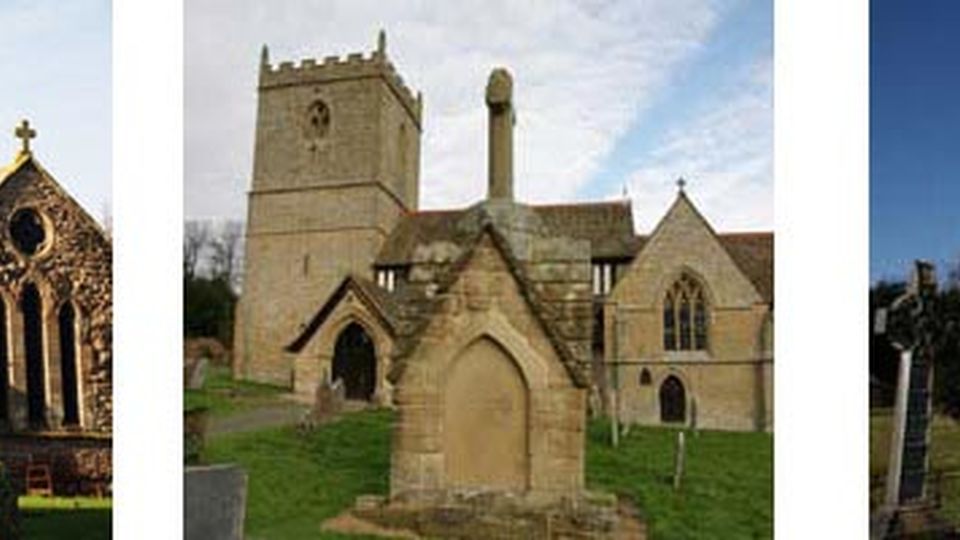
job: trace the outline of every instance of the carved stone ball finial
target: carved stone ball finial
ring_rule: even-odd
[[[17,138],[21,139],[22,145],[20,152],[20,155],[28,155],[31,153],[30,146],[30,140],[36,137],[37,131],[31,128],[28,120],[23,119],[20,125],[15,129],[14,133]]]
[[[512,92],[513,82],[510,73],[504,68],[496,68],[491,72],[486,89],[486,101],[489,107],[501,107],[510,105],[512,98]]]
[[[685,191],[685,187],[687,183],[685,179],[683,177],[679,177],[676,183],[678,187],[679,192],[683,193]]]

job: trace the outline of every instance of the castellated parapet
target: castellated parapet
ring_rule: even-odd
[[[320,62],[312,58],[302,59],[298,65],[290,61],[283,61],[276,65],[270,65],[268,50],[264,45],[261,61],[259,80],[260,91],[286,86],[319,83],[367,78],[381,78],[391,90],[410,115],[418,129],[421,129],[422,96],[420,92],[414,93],[404,82],[394,65],[387,59],[384,33],[381,32],[377,49],[366,56],[362,53],[351,53],[344,57],[338,56],[327,56]]]

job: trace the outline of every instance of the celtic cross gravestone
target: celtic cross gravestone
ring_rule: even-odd
[[[933,360],[939,334],[939,317],[937,311],[937,281],[934,267],[930,262],[917,261],[909,288],[888,307],[878,313],[875,331],[886,336],[901,355],[898,375],[887,482],[886,505],[891,510],[907,505],[921,504],[926,496],[926,482],[929,465],[929,438],[932,410]]]

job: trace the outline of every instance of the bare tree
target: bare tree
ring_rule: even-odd
[[[238,221],[226,221],[221,224],[217,233],[210,241],[211,255],[211,277],[218,279],[223,279],[235,289],[239,287],[241,272],[241,265],[243,245],[243,223]]]
[[[208,222],[198,221],[187,221],[184,226],[183,263],[184,278],[191,279],[196,276],[202,253],[210,241],[210,228]]]

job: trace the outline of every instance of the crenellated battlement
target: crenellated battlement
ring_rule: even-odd
[[[421,126],[422,96],[419,92],[415,93],[406,85],[394,66],[387,57],[385,33],[381,30],[378,39],[378,48],[367,55],[357,52],[349,54],[345,57],[337,56],[325,56],[321,63],[312,58],[302,59],[298,65],[291,61],[284,61],[274,65],[270,63],[268,50],[266,45],[262,48],[259,81],[259,88],[263,90],[278,87],[371,77],[380,77],[385,81],[413,118],[417,126]]]

